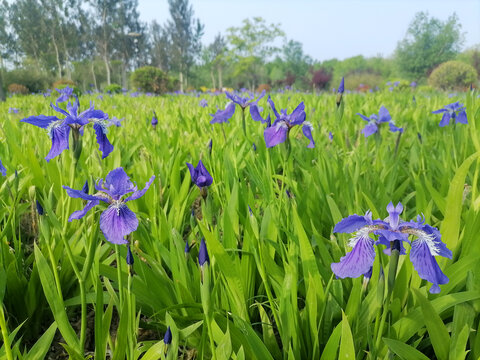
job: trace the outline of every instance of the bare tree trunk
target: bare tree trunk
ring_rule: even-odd
[[[210,74],[212,82],[212,88],[214,89],[216,88],[215,83],[215,79],[213,71],[213,69],[210,69]]]
[[[127,68],[126,61],[126,57],[124,54],[122,65],[122,86],[123,88],[127,88],[127,79],[126,66]]]
[[[180,87],[180,91],[183,92],[183,74],[180,70],[179,77]]]
[[[106,69],[107,81],[107,85],[110,85],[111,83],[111,79],[109,63],[108,58],[106,51],[105,50],[103,58],[105,65]]]
[[[95,90],[98,90],[97,85],[96,77],[94,67],[94,62],[92,59],[91,64],[91,69]]]
[[[58,78],[61,79],[62,77],[62,73],[61,64],[59,56],[58,46],[57,46],[54,34],[52,32],[52,39],[55,50],[57,66],[58,66]]]
[[[222,70],[222,68],[220,65],[217,69],[218,76],[219,90],[221,91],[223,88]]]

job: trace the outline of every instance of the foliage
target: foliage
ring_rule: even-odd
[[[478,75],[474,67],[463,62],[455,61],[448,61],[438,66],[431,74],[428,81],[431,86],[444,90],[451,89],[465,89],[477,82]]]
[[[104,92],[111,94],[118,94],[122,93],[122,88],[120,85],[111,83],[113,84],[107,85],[104,89],[103,88]]]
[[[27,64],[27,66],[15,69],[10,71],[6,73],[4,81],[7,86],[12,83],[15,83],[23,85],[28,88],[30,92],[38,92],[47,89],[51,83],[51,79],[46,73],[41,71],[33,66]]]
[[[160,94],[164,93],[171,89],[172,84],[166,74],[161,70],[157,68],[150,66],[146,66],[137,69],[132,73],[131,78],[134,87],[139,89],[144,92],[150,92]]]
[[[311,80],[311,84],[317,89],[325,89],[329,83],[332,77],[333,76],[324,69],[320,69],[318,70],[312,70]]]
[[[25,86],[20,84],[12,83],[13,84],[9,84],[7,89],[10,94],[22,94],[24,95],[29,93],[29,89]]]
[[[374,89],[383,87],[385,83],[385,79],[380,75],[374,73],[364,72],[359,72],[348,75],[346,78],[345,84],[345,88],[349,90],[359,90],[361,87],[363,91],[370,89]]]
[[[454,59],[460,48],[463,42],[463,36],[460,31],[461,27],[458,18],[455,14],[451,16],[444,22],[438,19],[431,17],[425,12],[418,12],[408,28],[405,38],[398,43],[395,54],[397,63],[401,72],[406,76],[416,79],[420,79],[425,77],[439,64]]]

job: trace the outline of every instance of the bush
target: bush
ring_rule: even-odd
[[[25,86],[20,84],[13,83],[9,85],[7,89],[9,93],[14,94],[27,94],[29,93],[29,89]]]
[[[48,77],[46,73],[43,73],[36,69],[32,67],[26,68],[21,68],[10,71],[5,74],[5,85],[14,84],[19,84],[24,86],[28,88],[29,92],[39,92],[48,88],[51,80]]]
[[[104,92],[111,94],[117,94],[122,93],[122,88],[120,85],[112,83],[113,84],[108,85],[104,88]]]
[[[474,84],[477,80],[478,75],[476,71],[472,66],[460,61],[449,61],[439,65],[438,67],[433,70],[428,80],[428,84],[438,89],[447,90],[459,90],[467,88],[472,84]]]
[[[271,89],[270,85],[266,84],[260,84],[257,88],[256,92],[261,93],[264,89],[266,92],[270,92],[271,90]]]
[[[150,66],[147,66],[136,69],[132,74],[131,79],[134,87],[139,89],[144,92],[152,92],[157,94],[161,94],[167,92],[170,88],[170,82],[168,77],[163,71],[158,68]]]

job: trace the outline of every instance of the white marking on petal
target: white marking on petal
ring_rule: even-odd
[[[305,126],[309,127],[311,131],[315,129],[313,127],[311,123],[312,122],[306,121],[304,123],[303,121],[303,126]]]
[[[369,237],[369,234],[374,231],[379,229],[379,227],[375,225],[369,225],[363,227],[357,231],[353,237],[349,239],[348,245],[353,248],[361,238],[365,237]]]
[[[430,253],[433,256],[438,256],[440,251],[440,250],[434,240],[435,238],[434,234],[429,234],[421,230],[411,228],[406,231],[401,231],[416,236],[417,236],[418,239],[414,241],[420,241],[424,243],[428,246]]]
[[[63,124],[64,120],[61,119],[61,120],[54,121],[49,124],[46,129],[47,132],[49,137],[52,138],[53,136],[52,131],[53,133],[53,129],[55,129],[59,127]]]

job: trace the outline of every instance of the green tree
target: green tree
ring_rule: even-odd
[[[439,64],[455,58],[463,43],[463,36],[458,17],[454,14],[443,22],[440,20],[429,16],[427,12],[418,12],[409,26],[406,36],[403,40],[398,43],[395,54],[396,60],[400,71],[405,75],[415,79],[419,79],[426,76]]]
[[[183,91],[184,87],[187,83],[187,80],[190,69],[194,63],[195,59],[201,51],[201,45],[200,41],[203,34],[204,27],[199,20],[193,17],[194,14],[193,9],[188,0],[168,0],[171,18],[167,23],[165,27],[166,34],[168,35],[169,52],[172,59],[170,63],[173,70],[179,72],[180,90]]]
[[[229,54],[230,60],[235,64],[233,76],[238,77],[248,83],[250,88],[254,89],[259,82],[261,76],[264,70],[263,64],[280,51],[274,44],[275,40],[284,37],[284,33],[280,28],[279,24],[267,24],[263,18],[255,16],[252,20],[248,19],[243,20],[242,27],[232,27],[226,30],[228,31],[227,39],[231,47]],[[247,74],[247,76],[242,75]]]

